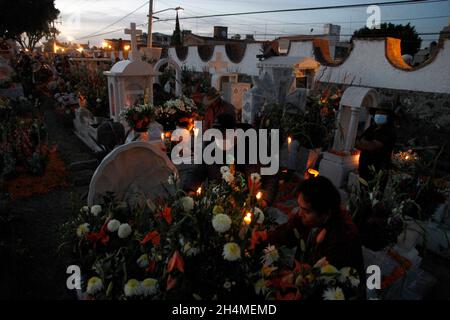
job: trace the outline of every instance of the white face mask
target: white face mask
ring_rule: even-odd
[[[387,115],[381,114],[377,114],[374,116],[374,120],[377,125],[379,125],[386,124],[388,119],[387,120]]]

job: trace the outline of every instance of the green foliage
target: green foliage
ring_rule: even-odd
[[[56,20],[60,12],[54,7],[54,0],[17,0],[13,1],[0,1],[0,36],[17,40],[23,48],[27,48],[31,51],[40,40],[44,37],[49,37],[56,31],[51,27],[51,23]],[[26,33],[26,37],[22,36]]]
[[[397,38],[402,40],[401,46],[402,50],[401,54],[408,54],[414,56],[418,51],[420,49],[422,40],[416,31],[414,26],[411,26],[409,22],[407,25],[397,25],[390,23],[382,23],[380,29],[370,29],[366,27],[360,29],[354,32],[353,39],[358,38],[368,38],[366,37],[381,38],[390,37]]]

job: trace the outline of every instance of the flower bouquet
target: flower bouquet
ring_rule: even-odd
[[[345,267],[340,270],[329,264],[325,257],[321,259],[313,265],[304,262],[306,256],[310,255],[315,249],[315,245],[310,242],[315,242],[323,241],[326,231],[324,229],[317,234],[315,239],[306,242],[297,235],[299,242],[297,249],[291,250],[285,247],[278,248],[271,245],[267,246],[263,251],[261,259],[261,267],[259,272],[255,274],[254,282],[255,292],[269,300],[352,300],[358,297],[359,286],[360,282],[358,272],[351,268]],[[300,256],[300,261],[294,258]]]
[[[137,132],[146,132],[154,118],[155,114],[154,108],[152,104],[140,104],[138,105],[134,105],[125,109],[121,113],[121,117],[127,122],[131,129]]]
[[[185,96],[174,100],[170,100],[166,102],[163,106],[157,107],[155,111],[156,121],[163,125],[165,131],[175,130],[176,126],[184,126],[188,128],[192,121],[197,115],[198,110],[193,100]]]
[[[231,167],[222,167],[222,181],[211,183],[190,196],[178,188],[178,178],[171,176],[167,185],[168,197],[154,200],[131,197],[127,203],[115,201],[113,195],[107,195],[102,206],[84,207],[75,220],[66,225],[68,241],[73,244],[86,281],[82,287],[90,298],[101,299],[203,299],[250,298],[255,295],[251,276],[259,267],[259,257],[255,252],[258,243],[267,239],[267,230],[273,224],[258,207],[260,199],[259,189],[261,176],[254,174],[248,181]]]

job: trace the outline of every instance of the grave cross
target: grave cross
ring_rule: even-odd
[[[130,29],[125,29],[125,34],[130,34],[131,36],[131,46],[132,52],[131,60],[134,61],[139,61],[140,58],[137,46],[137,37],[138,35],[142,35],[142,30],[137,30],[136,28],[136,24],[131,22]]]
[[[208,64],[209,68],[215,69],[216,73],[221,73],[223,69],[227,68],[228,66],[228,62],[222,60],[223,56],[223,53],[221,52],[217,52],[216,55],[216,61],[210,61]]]

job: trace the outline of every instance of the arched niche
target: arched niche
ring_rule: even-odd
[[[377,91],[372,88],[362,87],[348,87],[342,97],[339,110],[337,117],[337,127],[335,135],[333,149],[339,152],[351,152],[354,148],[357,134],[368,128],[370,124],[370,118],[369,109],[378,107],[379,99]]]
[[[154,69],[155,72],[158,72],[161,67],[167,64],[175,69],[176,74],[175,89],[175,95],[179,97],[182,96],[182,70],[180,66],[173,60],[169,58],[165,58],[160,60],[155,64]]]

